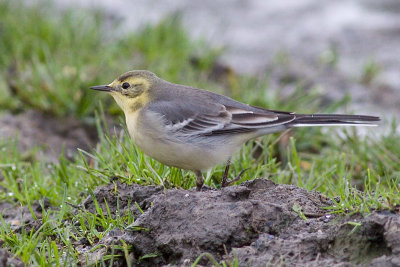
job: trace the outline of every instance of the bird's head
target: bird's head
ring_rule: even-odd
[[[121,75],[111,83],[107,85],[94,86],[90,87],[91,89],[101,91],[107,92],[111,94],[117,103],[122,109],[125,113],[134,112],[149,102],[149,92],[153,86],[159,79],[154,73],[148,71],[142,70],[136,70],[127,72]]]

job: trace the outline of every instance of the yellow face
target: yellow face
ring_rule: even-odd
[[[129,72],[122,75],[109,84],[108,85],[96,86],[91,87],[91,89],[102,91],[105,91],[111,94],[117,103],[121,108],[125,114],[133,113],[149,102],[148,91],[151,86],[151,76],[150,78],[147,76],[137,72]]]
[[[90,89],[101,91],[104,91],[110,93],[127,116],[129,114],[134,113],[150,101],[149,92],[151,88],[156,82],[160,80],[154,73],[144,70],[133,70],[125,73],[121,75],[111,83],[107,85],[94,86]]]
[[[108,85],[110,87],[114,89],[109,92],[111,94],[117,103],[125,113],[131,113],[136,111],[139,109],[149,101],[148,96],[148,91],[151,85],[148,79],[141,77],[137,76],[133,77],[132,76],[126,78],[122,80],[117,79]]]

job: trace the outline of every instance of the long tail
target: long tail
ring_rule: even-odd
[[[375,116],[357,115],[335,114],[296,114],[296,119],[289,123],[291,127],[316,126],[332,126],[343,125],[364,126],[377,126],[380,118]]]

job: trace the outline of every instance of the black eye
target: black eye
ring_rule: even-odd
[[[131,85],[127,82],[125,82],[122,84],[122,88],[125,89],[129,88],[130,86]]]

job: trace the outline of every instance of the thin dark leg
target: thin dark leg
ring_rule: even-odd
[[[226,167],[222,178],[222,182],[221,186],[224,187],[228,186],[228,180],[227,182],[230,167],[231,161],[231,159],[229,159],[226,164]]]
[[[226,168],[225,169],[224,174],[222,178],[222,187],[226,187],[231,185],[236,182],[240,180],[242,175],[247,169],[242,170],[239,174],[239,175],[235,177],[235,178],[230,181],[228,181],[228,175],[231,162],[230,158],[227,162]]]
[[[196,181],[197,191],[201,191],[204,181],[203,176],[201,171],[194,171],[194,172],[196,176]]]

